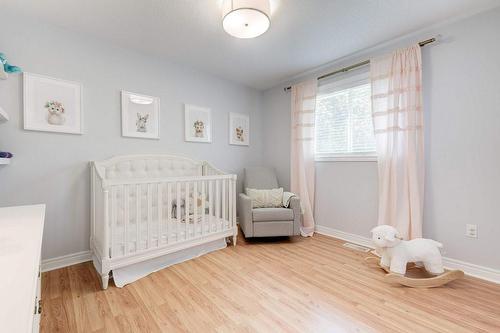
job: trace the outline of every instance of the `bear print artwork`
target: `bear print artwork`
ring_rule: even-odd
[[[185,104],[184,109],[184,123],[185,141],[190,142],[200,142],[209,143],[212,141],[211,136],[211,112],[210,108],[197,106],[188,104]]]
[[[137,132],[146,133],[147,131],[147,123],[149,118],[149,114],[146,114],[144,115],[140,113],[137,113],[137,120],[136,122]]]
[[[249,116],[245,114],[233,113],[229,113],[229,143],[233,145],[248,146],[250,137],[250,129],[249,131],[250,121]]]
[[[48,111],[47,122],[52,125],[62,125],[64,124],[66,120],[64,114],[65,110],[61,102],[55,101],[48,101],[45,103],[45,107]]]
[[[205,126],[203,121],[199,120],[197,120],[196,122],[195,120],[193,127],[194,125],[195,133],[195,137],[200,138],[201,138],[205,137],[204,132]]]

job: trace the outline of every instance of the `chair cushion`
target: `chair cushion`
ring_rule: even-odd
[[[253,220],[254,222],[277,221],[290,221],[294,219],[293,214],[293,210],[288,208],[255,208],[252,210]]]
[[[278,183],[276,175],[274,169],[270,168],[262,167],[253,167],[249,168],[244,168],[244,176],[243,180],[244,184],[244,189],[248,188],[259,189],[271,189],[278,188]]]
[[[274,208],[283,207],[283,188],[275,189],[255,189],[247,188],[246,192],[252,201],[252,208]]]

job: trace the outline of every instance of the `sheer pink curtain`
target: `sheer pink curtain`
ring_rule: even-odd
[[[405,49],[398,50],[391,54],[370,60],[371,73],[372,101],[373,118],[378,157],[379,191],[379,201],[378,224],[388,224],[396,227],[405,239],[421,238],[422,232],[424,181],[424,151],[422,97],[422,66],[420,45],[416,44]]]
[[[315,178],[314,152],[315,116],[316,93],[317,87],[317,80],[311,80],[292,86],[291,143],[291,191],[300,197],[303,214],[302,221],[301,234],[305,237],[313,235],[315,226],[313,214],[314,210]]]

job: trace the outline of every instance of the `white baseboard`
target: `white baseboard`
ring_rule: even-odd
[[[500,284],[500,270],[495,269],[466,262],[451,258],[443,257],[443,263],[446,269],[458,269],[464,271],[467,275],[499,284]]]
[[[478,278],[499,284],[500,284],[500,270],[477,265],[451,258],[443,257],[443,263],[446,269],[458,269],[464,271],[465,274]],[[354,234],[323,226],[317,225],[315,229],[317,233],[328,236],[344,240],[356,244],[371,248],[374,248],[370,238]]]
[[[354,234],[323,226],[318,225],[315,227],[315,231],[320,234],[336,238],[343,240],[374,249],[371,239],[366,237]]]
[[[91,251],[83,251],[77,253],[61,256],[59,257],[42,260],[41,268],[42,272],[45,272],[65,267],[92,260],[91,259]]]

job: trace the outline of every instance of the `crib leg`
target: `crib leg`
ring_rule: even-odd
[[[93,264],[95,268],[98,275],[100,276],[101,280],[101,286],[103,290],[107,289],[109,280],[109,275],[111,271],[109,268],[109,264],[107,261],[101,262],[100,258],[99,258],[94,254],[93,253],[92,258]]]
[[[233,246],[236,246],[237,240],[237,234],[236,234],[232,236],[232,242]]]
[[[109,272],[106,274],[101,274],[101,285],[103,290],[106,290],[108,288],[109,276]]]

